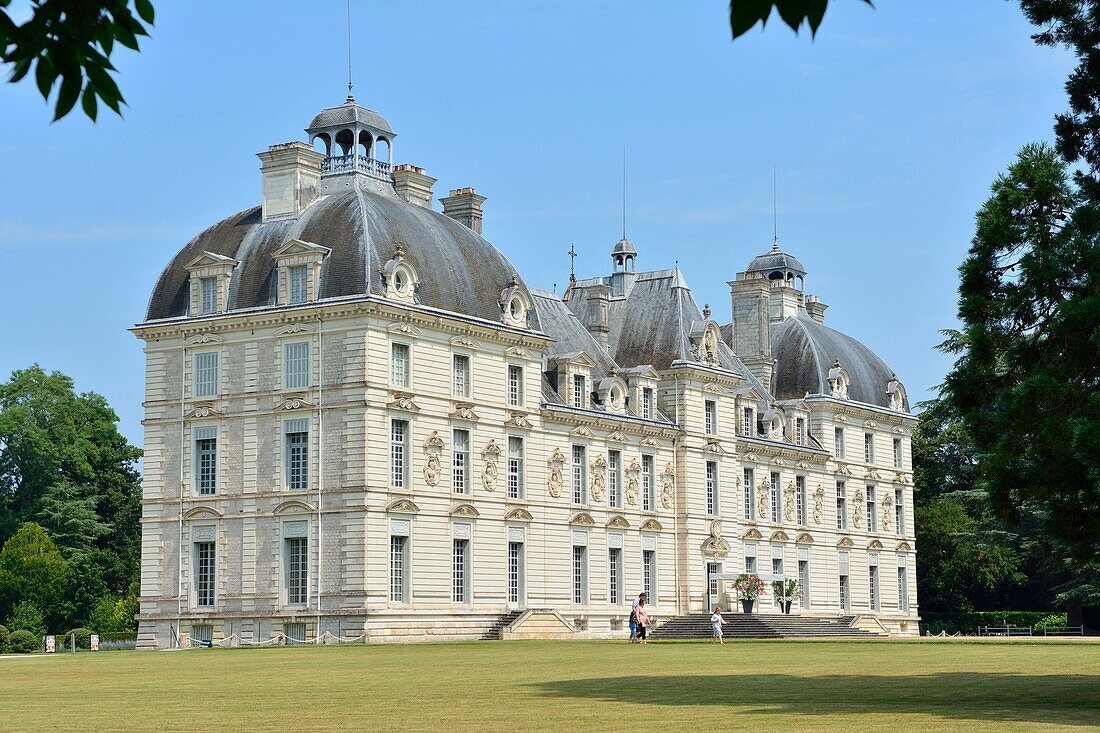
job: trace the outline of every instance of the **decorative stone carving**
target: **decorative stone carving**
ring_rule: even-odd
[[[629,522],[621,515],[614,515],[606,524],[606,528],[622,529],[629,528]]]
[[[278,330],[277,330],[275,335],[279,337],[295,335],[305,333],[312,333],[312,329],[298,323],[294,323]]]
[[[466,403],[456,402],[454,411],[450,413],[449,417],[453,419],[474,422],[479,421],[479,416],[474,412],[472,403]]]
[[[630,463],[626,469],[626,499],[628,504],[633,506],[637,504],[639,492],[639,481],[640,467],[635,458],[632,458]]]
[[[657,448],[661,445],[659,441],[652,437],[644,437],[640,442],[642,446]]]
[[[864,502],[865,498],[862,490],[857,488],[854,498],[854,505],[852,508],[852,523],[855,528],[861,529],[864,510]]]
[[[782,530],[777,530],[773,532],[770,538],[771,541],[789,541],[789,536]]]
[[[828,381],[830,386],[831,396],[838,399],[848,399],[848,387],[850,380],[847,372],[843,368],[838,358],[828,373]]]
[[[507,521],[532,521],[533,517],[528,511],[522,508],[516,508],[507,512],[503,518]]]
[[[882,510],[882,514],[881,525],[884,532],[890,531],[892,522],[893,498],[887,493],[881,500]]]
[[[395,322],[388,327],[388,332],[395,334],[399,334],[408,338],[419,338],[422,334],[420,330],[404,322]]]
[[[701,549],[705,558],[718,560],[725,559],[729,552],[730,548],[728,543],[722,536],[722,523],[720,519],[715,519],[710,521],[710,536],[703,543]]]
[[[656,531],[658,532],[663,530],[663,526],[655,519],[649,518],[642,523],[640,528],[644,531]]]
[[[481,515],[474,506],[468,503],[463,503],[455,506],[451,509],[450,514],[454,516],[473,518],[479,517]]]
[[[795,517],[795,488],[793,482],[789,482],[784,491],[784,516],[787,522],[793,521]]]
[[[217,343],[221,343],[221,338],[207,333],[202,333],[187,340],[187,346],[197,346]]]
[[[841,474],[852,477],[853,473],[846,463],[838,462],[836,464],[835,473]]]
[[[771,488],[769,479],[765,478],[758,483],[757,490],[757,498],[758,508],[757,516],[761,518],[769,516],[769,496]]]
[[[614,431],[607,436],[607,440],[613,442],[624,443],[628,441],[628,439],[626,435],[620,431]]]
[[[220,412],[214,407],[213,403],[199,403],[192,406],[194,407],[185,415],[189,418],[206,418],[220,415]]]
[[[879,480],[882,478],[877,469],[873,467],[869,467],[866,471],[866,477],[869,478]]]
[[[413,412],[419,412],[420,408],[414,401],[412,395],[408,393],[399,392],[395,392],[393,400],[386,406],[392,409]]]
[[[531,357],[531,352],[523,347],[515,346],[505,349],[505,355],[521,359],[527,359]]]
[[[451,339],[452,346],[474,350],[479,350],[479,344],[467,335],[460,335]]]
[[[672,509],[674,499],[675,477],[675,473],[671,463],[667,463],[661,475],[662,482],[661,495],[661,499],[662,507],[666,509]]]
[[[808,533],[803,532],[798,535],[795,539],[795,544],[813,544],[814,540],[812,536]]]
[[[513,412],[510,419],[505,422],[505,425],[511,427],[524,430],[530,430],[533,426],[529,419],[527,418],[525,413],[517,412]]]
[[[870,542],[867,547],[868,550],[883,550],[883,545],[879,540],[875,539]]]
[[[762,536],[758,529],[751,527],[744,533],[743,538],[749,540],[757,540],[762,539]]]
[[[591,497],[594,502],[602,502],[606,485],[606,474],[607,464],[603,456],[599,456],[591,463]]]
[[[719,440],[715,439],[708,439],[704,446],[704,451],[721,455],[725,453]]]
[[[501,453],[501,448],[491,439],[482,453],[484,461],[484,466],[482,474],[482,484],[486,491],[495,491],[498,474],[497,461]]]
[[[718,343],[719,339],[718,330],[713,324],[709,324],[704,332],[699,349],[699,360],[704,363],[713,366],[720,366],[720,362],[718,354]]]
[[[288,396],[277,406],[276,410],[292,410],[315,407],[307,400],[305,395],[297,394]]]
[[[595,522],[591,515],[586,512],[579,512],[572,517],[569,522],[571,525],[584,526],[594,526]]]
[[[743,455],[742,461],[752,463],[761,461],[758,455],[752,452],[748,452]]]
[[[813,495],[814,499],[813,512],[813,519],[815,524],[820,525],[823,521],[823,509],[824,491],[821,485],[818,485]]]
[[[850,537],[845,536],[839,539],[837,543],[837,547],[844,548],[850,548],[854,546],[854,543]]]
[[[426,483],[430,486],[436,486],[442,473],[440,455],[444,447],[444,444],[437,431],[432,431],[428,438],[424,442],[424,447],[426,458],[423,470]]]
[[[549,469],[547,485],[550,496],[556,498],[561,495],[563,484],[563,477],[562,470],[565,463],[565,458],[557,447],[556,447],[548,460]]]
[[[895,550],[898,552],[907,552],[911,551],[911,547],[906,540],[902,540],[897,543]]]
[[[581,425],[571,430],[571,434],[575,436],[586,438],[591,438],[594,434],[591,429],[583,425]]]
[[[418,514],[420,510],[418,506],[409,499],[398,499],[389,503],[386,508],[386,512]]]

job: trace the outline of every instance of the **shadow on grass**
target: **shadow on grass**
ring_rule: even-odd
[[[923,714],[954,720],[1013,721],[1087,726],[1093,729],[1100,724],[1100,675],[1026,675],[1003,673],[952,673],[908,676],[842,675],[812,677],[779,674],[639,676],[552,681],[534,685],[546,696],[638,704],[730,707],[757,714],[814,715],[849,714]]]

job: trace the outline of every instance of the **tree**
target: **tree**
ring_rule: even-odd
[[[823,19],[829,0],[730,0],[729,17],[732,36],[735,39],[747,32],[759,22],[763,28],[774,9],[784,23],[797,33],[805,22],[814,36]],[[860,0],[869,6],[873,7],[872,0]]]
[[[38,524],[26,523],[5,543],[0,551],[0,618],[7,618],[16,606],[23,602],[29,603],[42,612],[50,628],[59,628],[67,615],[64,605],[64,596],[66,585],[67,564],[46,532]]]
[[[45,619],[43,613],[32,603],[25,600],[16,605],[8,622],[11,632],[26,631],[31,633],[37,638],[44,636],[46,632]]]
[[[31,0],[33,15],[21,25],[16,25],[8,11],[12,0],[0,0],[0,61],[11,66],[10,82],[21,82],[33,69],[36,84],[44,99],[49,99],[54,87],[58,87],[54,116],[55,121],[67,115],[79,99],[84,113],[94,121],[98,112],[98,100],[120,115],[120,107],[125,101],[112,75],[116,71],[110,60],[116,42],[135,51],[139,50],[139,38],[148,35],[148,28],[154,21],[154,9],[150,0],[133,0],[135,14],[130,10],[130,0]]]
[[[99,538],[110,531],[110,526],[101,521],[95,509],[96,496],[81,496],[82,492],[76,485],[66,480],[62,480],[49,487],[39,501],[39,507],[36,517],[37,521],[51,536],[64,554],[69,554],[90,546]]]

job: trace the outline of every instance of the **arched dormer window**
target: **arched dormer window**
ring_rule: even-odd
[[[893,373],[887,385],[887,395],[889,400],[890,408],[895,411],[902,412],[906,411],[906,392],[904,387],[897,378]]]
[[[828,373],[828,380],[830,387],[831,396],[840,399],[848,399],[848,390],[850,383],[850,379],[848,373],[841,365],[838,358]]]
[[[407,303],[415,303],[419,284],[419,277],[411,262],[406,258],[403,246],[399,243],[392,258],[384,265],[381,272],[384,283],[386,298]]]
[[[531,302],[520,286],[518,275],[513,274],[509,286],[502,291],[499,302],[502,314],[502,322],[506,325],[522,328],[527,328],[527,319],[531,306]]]

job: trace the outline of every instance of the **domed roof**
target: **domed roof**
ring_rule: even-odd
[[[756,256],[748,265],[745,272],[771,272],[780,270],[793,272],[804,276],[807,272],[801,262],[794,256],[780,251],[777,242],[768,253]]]
[[[617,242],[612,252],[612,256],[629,254],[636,255],[637,251],[632,243],[625,236]]]
[[[771,331],[773,357],[776,361],[774,373],[774,394],[777,399],[799,399],[808,394],[832,394],[828,379],[829,371],[837,360],[849,377],[848,399],[890,409],[891,405],[888,388],[895,374],[879,356],[857,340],[824,325],[803,314],[772,324]],[[908,401],[904,401],[904,410],[909,411]]]
[[[503,291],[510,287],[516,271],[506,257],[485,239],[461,224],[441,214],[388,195],[362,190],[352,190],[320,198],[296,219],[262,222],[260,206],[232,215],[201,233],[176,254],[159,278],[148,305],[147,320],[184,316],[189,293],[187,264],[204,251],[237,259],[240,264],[233,270],[227,307],[231,310],[275,305],[276,296],[274,251],[294,238],[331,248],[321,267],[319,291],[320,299],[384,293],[380,271],[401,244],[405,259],[417,270],[420,280],[417,298],[422,305],[497,322],[501,320],[499,300]],[[529,327],[538,328],[537,316],[529,312]],[[519,286],[528,297],[526,285],[520,279]]]
[[[308,133],[318,129],[346,125],[359,124],[371,127],[383,132],[393,135],[393,131],[388,121],[377,112],[361,106],[355,103],[353,98],[349,97],[347,101],[341,105],[324,109],[316,115],[307,130]]]

